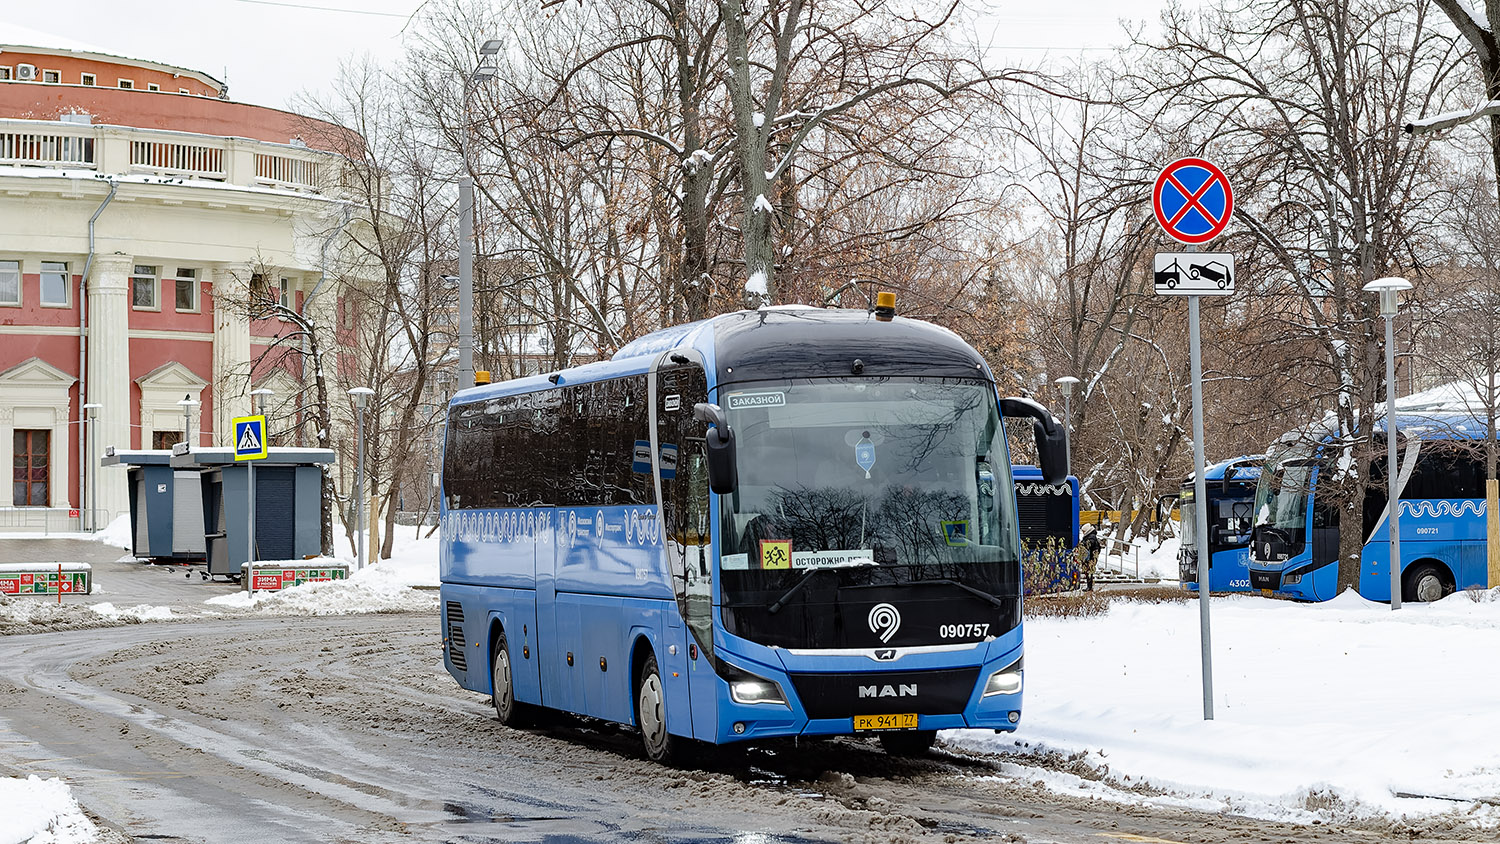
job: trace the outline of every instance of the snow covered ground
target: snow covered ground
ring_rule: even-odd
[[[26,778],[0,778],[0,844],[83,844],[97,840],[100,831],[82,812],[66,784],[57,778],[45,779],[32,775]]]
[[[1468,822],[1491,828],[1500,826],[1500,735],[1487,720],[1500,710],[1500,678],[1485,666],[1500,647],[1500,591],[1454,595],[1433,605],[1408,604],[1398,613],[1350,594],[1322,605],[1306,605],[1242,595],[1213,599],[1214,721],[1202,720],[1198,607],[1192,604],[1116,603],[1104,616],[1081,619],[1034,618],[1026,622],[1027,670],[1023,721],[1014,736],[962,730],[943,734],[948,744],[976,751],[1004,751],[1004,774],[1066,792],[1142,804],[1173,805],[1305,823],[1375,815],[1395,817],[1458,812]]]

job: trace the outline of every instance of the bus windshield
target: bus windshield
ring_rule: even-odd
[[[720,399],[737,442],[738,490],[721,498],[723,604],[779,609],[786,603],[839,602],[826,590],[851,585],[941,583],[981,597],[1019,594],[1019,570],[1012,498],[1010,473],[993,388],[987,381],[948,379],[849,379],[754,384],[726,390]]]
[[[1267,462],[1271,470],[1263,474],[1257,488],[1254,509],[1255,526],[1267,526],[1284,531],[1293,539],[1302,537],[1307,515],[1307,501],[1310,494],[1313,475],[1316,465],[1310,458],[1313,448],[1312,444],[1294,444]]]

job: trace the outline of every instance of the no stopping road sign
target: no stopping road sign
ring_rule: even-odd
[[[1229,181],[1222,170],[1206,160],[1195,158],[1182,158],[1170,164],[1158,175],[1153,190],[1153,206],[1157,221],[1169,236],[1185,244],[1196,245],[1207,242],[1222,233],[1230,221],[1233,211],[1233,194]]]

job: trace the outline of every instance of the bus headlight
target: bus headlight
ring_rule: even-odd
[[[1023,684],[1023,669],[1024,657],[1008,666],[990,675],[982,694],[982,698],[1003,694],[1015,694],[1021,692]]]
[[[729,681],[731,697],[734,702],[748,705],[761,704],[788,705],[780,686],[776,682],[736,669]]]

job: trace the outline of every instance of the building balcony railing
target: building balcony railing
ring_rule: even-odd
[[[0,165],[60,169],[87,169],[107,175],[146,174],[319,194],[331,191],[337,171],[338,157],[301,147],[237,138],[105,125],[85,125],[60,122],[0,119]]]

